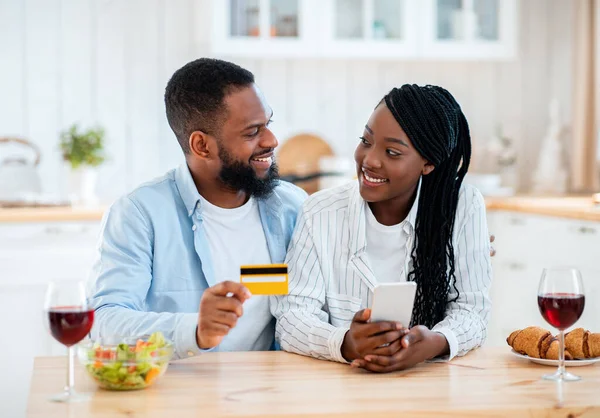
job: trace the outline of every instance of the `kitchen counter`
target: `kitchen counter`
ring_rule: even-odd
[[[42,222],[64,222],[87,221],[100,221],[107,207],[82,207],[58,206],[56,207],[36,207],[14,208],[0,208],[0,223],[19,223]]]
[[[524,195],[508,197],[486,197],[485,200],[488,211],[510,211],[590,221],[600,221],[600,206],[595,207],[591,197],[578,197],[574,196],[556,197],[539,197]],[[35,222],[97,221],[101,220],[106,207],[94,207],[90,208],[64,206],[66,207],[16,208],[0,208],[0,223]]]
[[[93,394],[91,401],[67,405],[49,402],[47,397],[63,389],[65,377],[66,358],[56,357],[36,358],[28,401],[27,418],[88,417],[181,417],[280,417],[292,415],[306,417],[342,416],[347,417],[385,417],[389,416],[452,417],[598,417],[600,413],[600,398],[597,393],[600,382],[600,366],[578,367],[570,370],[583,377],[581,381],[561,384],[540,379],[543,374],[554,372],[554,367],[541,366],[511,355],[508,347],[485,347],[447,363],[426,363],[405,371],[388,374],[374,374],[342,364],[314,359],[284,352],[207,353],[188,359],[171,363],[166,373],[154,386],[141,391],[115,392],[98,389],[79,363],[76,368],[76,390]]]
[[[600,221],[600,206],[595,206],[591,196],[540,197],[524,195],[519,196],[505,197],[485,197],[486,206],[488,211],[509,211],[573,219],[592,221]]]

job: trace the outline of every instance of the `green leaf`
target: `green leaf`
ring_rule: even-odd
[[[101,127],[94,128],[90,128],[85,131],[80,131],[77,123],[73,125],[61,133],[59,143],[62,154],[64,160],[70,163],[71,167],[75,169],[83,165],[94,166],[98,166],[104,162],[106,158],[104,151],[104,131]]]

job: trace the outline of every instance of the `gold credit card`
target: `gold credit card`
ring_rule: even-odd
[[[240,271],[240,282],[247,287],[250,292],[254,295],[284,295],[288,294],[288,268],[286,264],[272,264],[268,265],[251,265],[241,266]]]

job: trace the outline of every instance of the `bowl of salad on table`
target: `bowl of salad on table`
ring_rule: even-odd
[[[79,359],[92,379],[103,389],[114,390],[130,390],[143,389],[152,385],[164,374],[173,355],[173,343],[165,339],[162,333],[156,332],[149,336],[142,336],[138,338],[114,336],[87,341],[79,345],[78,350]]]

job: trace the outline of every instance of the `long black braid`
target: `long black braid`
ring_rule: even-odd
[[[405,132],[418,152],[436,168],[431,173],[422,177],[418,211],[415,228],[416,232],[415,243],[411,254],[413,269],[409,272],[408,279],[417,283],[417,289],[412,321],[413,325],[424,325],[431,328],[445,317],[450,286],[458,293],[455,283],[454,251],[452,237],[460,187],[469,166],[471,155],[471,142],[468,124],[459,105],[448,91],[440,87],[411,85],[406,85],[392,90],[384,97],[384,101],[396,120]]]

